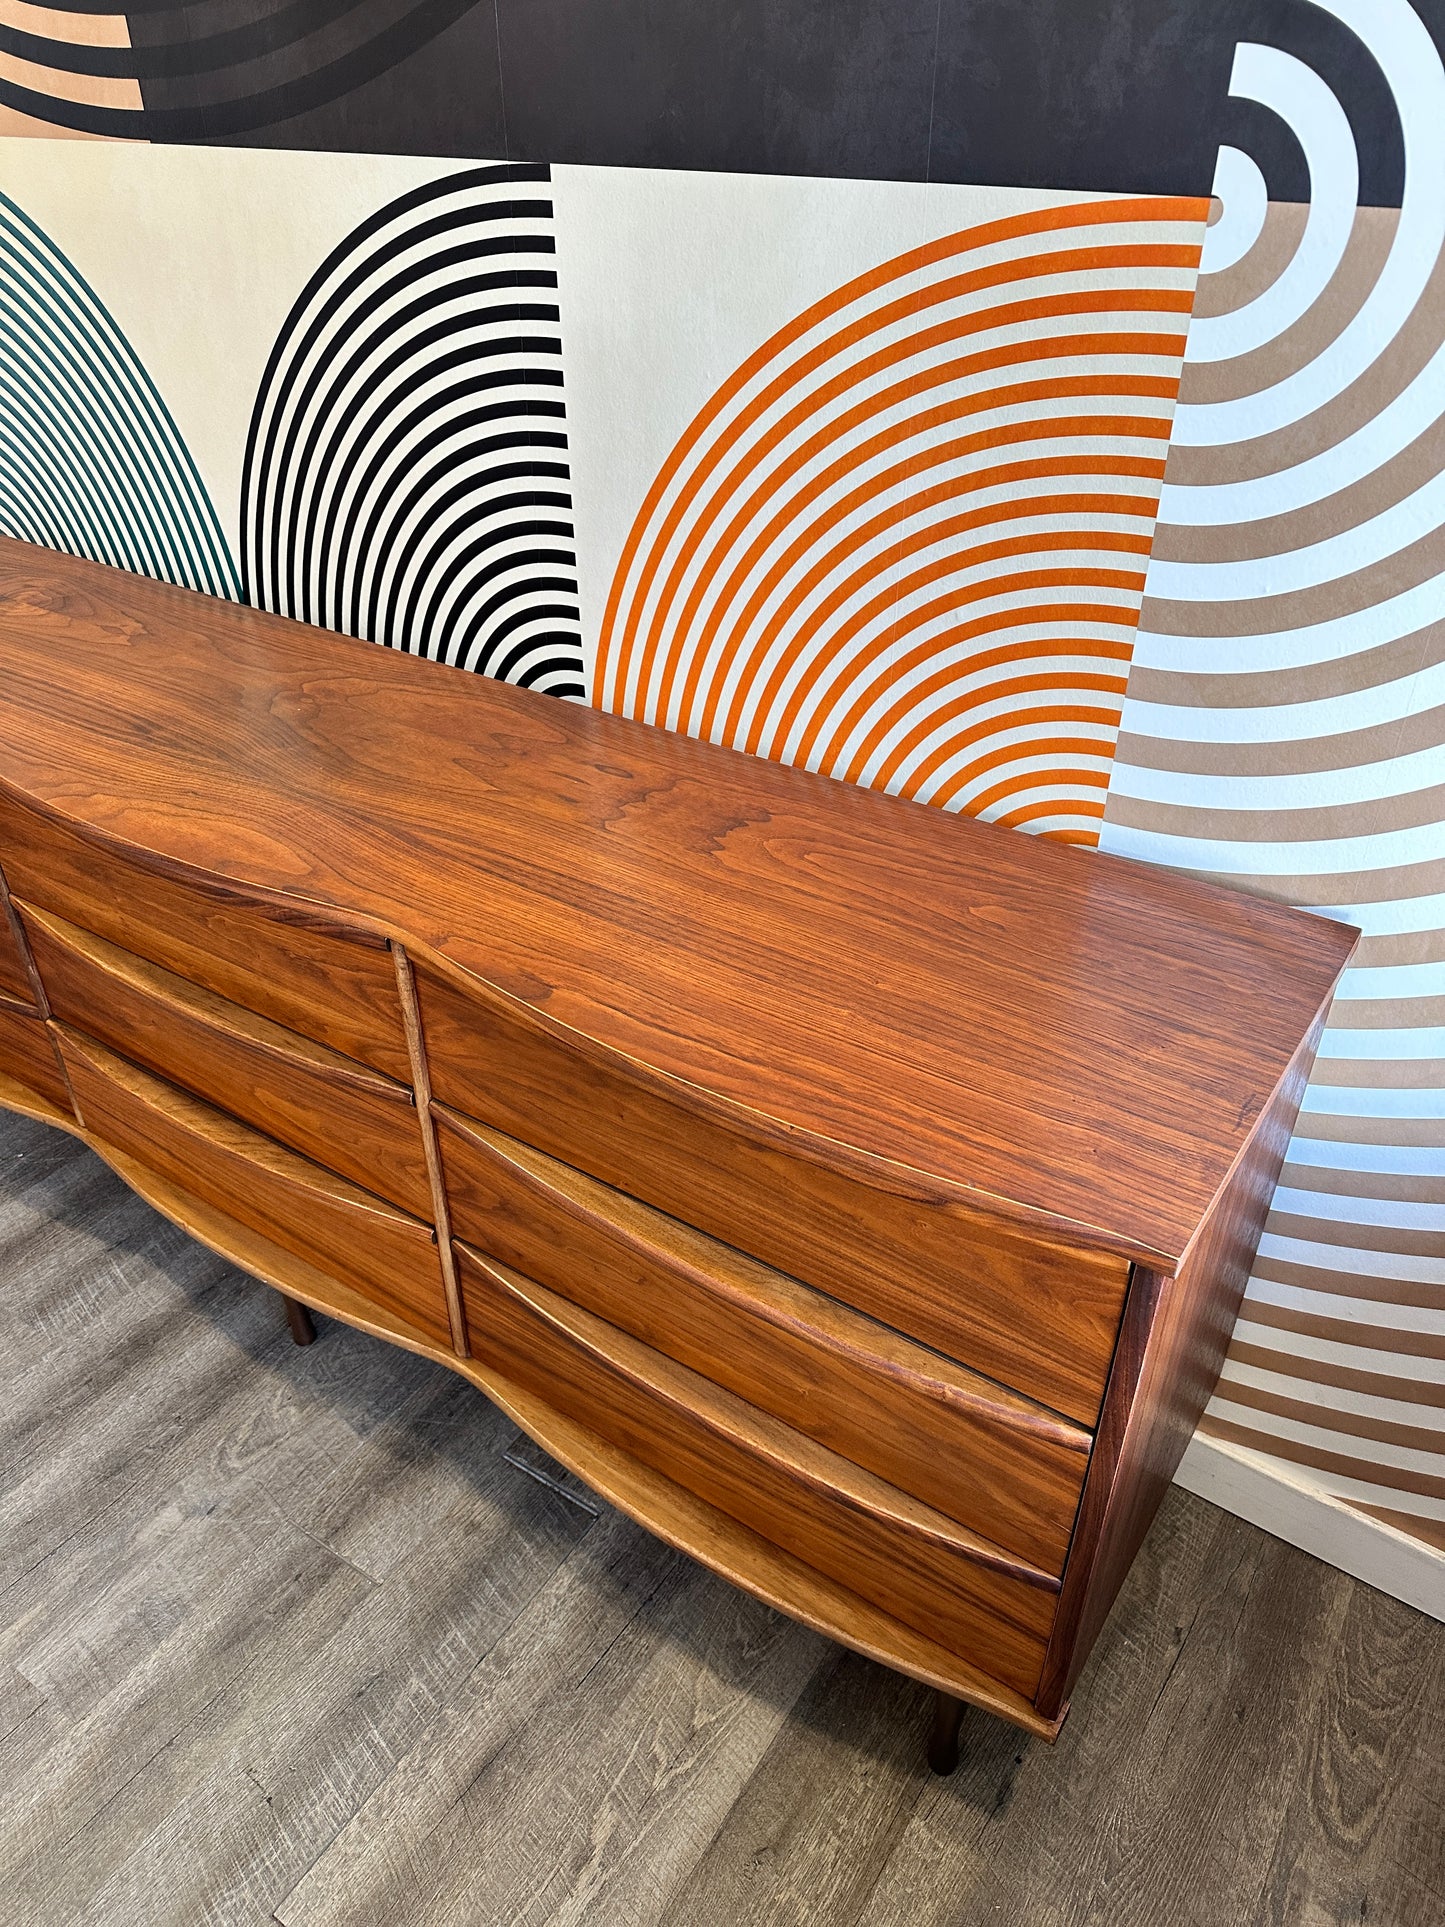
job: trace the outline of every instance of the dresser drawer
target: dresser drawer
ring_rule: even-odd
[[[1053,1575],[1063,1570],[1092,1435],[808,1287],[515,1140],[437,1107],[439,1139],[453,1230],[481,1253],[559,1293]]]
[[[428,1222],[434,1203],[411,1089],[51,914],[23,903],[17,905],[53,1014],[110,1045],[130,1058]]]
[[[280,1023],[404,1081],[410,1081],[410,1062],[390,951],[384,939],[303,905],[280,906],[225,884],[181,879],[84,838],[0,793],[0,851],[13,896],[65,918]]]
[[[0,882],[0,994],[33,1009],[35,1005],[35,991],[21,946],[21,936],[3,886]]]
[[[260,1133],[139,1068],[72,1027],[57,1022],[52,1025],[74,1091],[77,1111],[88,1132],[180,1187],[395,1312],[442,1344],[451,1343],[437,1249],[431,1228]]]
[[[31,1009],[0,995],[0,1075],[45,1099],[68,1117],[72,1114],[72,1106],[62,1069],[45,1022]]]
[[[459,1246],[457,1252],[474,1318],[470,1330],[475,1358],[799,1558],[1023,1694],[1034,1692],[1058,1596],[1054,1584],[974,1537],[950,1520],[546,1289]]]
[[[463,986],[414,958],[434,1096],[443,1103],[528,1143],[836,1297],[1087,1427],[1095,1423],[1112,1354],[1129,1272],[1126,1260],[993,1219],[916,1172],[873,1159],[843,1170],[819,1161],[820,1153],[765,1118],[697,1099],[679,1082],[655,1075],[481,983]]]

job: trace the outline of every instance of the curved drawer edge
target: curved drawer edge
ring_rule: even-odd
[[[459,1357],[342,1284],[172,1184],[32,1098],[11,1080],[0,1082],[0,1105],[62,1126],[90,1147],[145,1201],[207,1247],[273,1288],[359,1330],[451,1367],[503,1410],[533,1441],[644,1529],[772,1608],[856,1652],[1052,1742],[1063,1725],[1068,1708],[1047,1720],[1022,1696],[968,1666],[966,1662],[766,1541],[737,1522],[546,1406],[544,1402],[471,1359]]]
[[[1001,1193],[993,1193],[763,1111],[709,1083],[696,1082],[643,1058],[509,989],[425,940],[393,927],[391,940],[404,946],[413,964],[581,1064],[618,1074],[647,1095],[664,1100],[701,1119],[744,1134],[765,1147],[910,1200],[954,1206],[988,1228],[1044,1241],[1054,1241],[1083,1253],[1128,1263],[1139,1262],[1172,1274],[1177,1255],[1133,1239],[1109,1227],[1070,1217]],[[443,1098],[443,1106],[469,1116],[465,1102]]]
[[[0,1073],[0,1107],[64,1130],[88,1143],[89,1139],[74,1115],[63,1112],[48,1099],[20,1081],[4,1073]]]

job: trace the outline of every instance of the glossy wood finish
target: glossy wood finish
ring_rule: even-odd
[[[1058,1717],[1216,1384],[1325,1021],[1324,1005],[1260,1115],[1226,1183],[1175,1278],[1136,1268],[1039,1697],[1040,1708]]]
[[[39,1006],[39,993],[21,929],[2,878],[0,878],[0,995],[32,1008]]]
[[[813,1290],[531,1148],[441,1109],[441,1143],[455,1229],[483,1254],[559,1293],[1052,1574],[1062,1572],[1092,1435]]]
[[[76,1110],[91,1139],[112,1146],[382,1304],[392,1305],[423,1332],[445,1341],[450,1337],[434,1236],[429,1226],[123,1059],[93,1039],[55,1020],[52,1026],[75,1099]]]
[[[437,1099],[517,1136],[883,1321],[902,1327],[950,1356],[1087,1425],[1098,1413],[1128,1276],[1127,1260],[987,1217],[958,1189],[832,1148],[831,1167],[768,1121],[697,1101],[695,1093],[570,1033],[489,987],[452,980],[417,960],[417,984]]]
[[[429,1217],[437,1232],[439,1257],[454,1351],[463,1358],[470,1355],[465,1316],[452,1248],[451,1213],[444,1182],[432,1106],[430,1069],[425,1048],[411,962],[402,943],[392,944],[399,1006],[402,1014],[431,1203]]]
[[[0,1067],[0,1101],[75,1128],[157,1205],[291,1296],[453,1364],[599,1491],[776,1606],[947,1691],[1049,1735],[1212,1380],[1323,1006],[1356,938],[1341,926],[1161,872],[1015,835],[0,540],[0,855],[17,895],[42,914],[73,1025],[55,1022],[81,1108],[34,1054],[45,983],[0,1007],[21,1041]],[[286,1109],[242,1108],[247,1072],[229,1053],[275,1036],[255,1020],[219,1022],[217,998],[288,1029],[312,1069],[337,1052],[419,1095],[402,1212],[336,1171],[346,1106],[318,1095],[311,1157],[283,1144]],[[131,1061],[134,1053],[195,1084],[215,1044],[204,1101]],[[192,1066],[145,1043],[185,1018]],[[151,999],[144,1023],[98,1012],[130,996]]]
[[[13,1080],[24,1091],[33,1093],[63,1114],[70,1114],[72,1107],[64,1074],[45,1023],[29,1004],[0,995],[0,1074]]]
[[[1047,1579],[926,1507],[531,1281],[484,1260],[463,1244],[457,1252],[469,1304],[477,1309],[470,1322],[475,1357],[833,1579],[840,1581],[951,1651],[967,1653],[982,1670],[1028,1698],[1034,1692],[1057,1597]]]
[[[692,1085],[700,1107],[724,1098],[786,1128],[798,1151],[851,1168],[860,1153],[962,1188],[985,1210],[1172,1268],[1182,1255],[1356,939],[1340,925],[1152,867],[1053,845],[152,582],[0,538],[0,787],[97,835],[289,901],[296,913],[385,926],[629,1060]]]
[[[0,790],[0,850],[13,897],[57,914],[289,1028],[304,1031],[337,1051],[406,1081],[410,1068],[386,938],[311,906],[236,886],[223,876],[186,869],[87,830],[84,835]]]
[[[408,1087],[49,913],[22,903],[18,907],[52,1012],[157,1073],[427,1222],[432,1218],[433,1195],[416,1106]]]
[[[817,1570],[562,1412],[552,1403],[474,1359],[462,1359],[397,1311],[251,1229],[103,1140],[89,1138],[73,1119],[66,1128],[89,1143],[139,1195],[203,1244],[294,1300],[409,1352],[432,1358],[467,1378],[560,1462],[666,1543],[688,1553],[725,1579],[822,1634],[1046,1740],[1056,1738],[1060,1722],[1041,1718],[1027,1699],[971,1663]]]
[[[933,1694],[770,1612],[601,1504],[595,1517],[516,1468],[519,1457],[578,1488],[451,1370],[329,1321],[315,1349],[293,1351],[275,1297],[160,1221],[78,1144],[0,1115],[0,1481],[5,1497],[7,1716],[0,1726],[0,1849],[7,1927],[199,1923],[221,1911],[237,1927],[511,1927],[546,1917],[578,1927],[1067,1927],[1248,1927],[1439,1927],[1445,1880],[1445,1641],[1429,1619],[1175,1487],[1165,1501],[1053,1747],[984,1717],[967,1719],[958,1774],[937,1781],[920,1756]],[[670,1535],[705,1539],[699,1505],[676,1488]],[[106,1372],[70,1309],[96,1308],[110,1349]],[[602,1446],[576,1432],[568,1450],[584,1462]]]

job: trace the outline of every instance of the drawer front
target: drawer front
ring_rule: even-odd
[[[17,906],[53,1013],[152,1070],[422,1219],[432,1220],[433,1200],[416,1109],[409,1088],[50,914],[23,903]]]
[[[390,951],[384,941],[316,911],[279,909],[229,886],[183,881],[91,842],[0,794],[0,848],[13,896],[59,915],[248,1008],[403,1081],[410,1081],[410,1062]]]
[[[484,985],[464,989],[414,958],[433,1092],[439,1101],[528,1143],[834,1296],[1087,1427],[1097,1419],[1128,1278],[1126,1260],[1001,1225],[896,1166],[861,1176],[826,1167],[792,1148],[783,1130],[690,1101],[684,1089],[602,1049]]]
[[[1031,1584],[1014,1569],[982,1562],[989,1550],[947,1519],[533,1282],[485,1261],[462,1244],[457,1249],[468,1298],[478,1313],[471,1328],[474,1356],[563,1413],[983,1670],[1027,1696],[1036,1688],[1057,1595],[1048,1585]]]
[[[564,1296],[1051,1574],[1062,1573],[1092,1436],[781,1273],[535,1150],[438,1107],[439,1138],[453,1230],[484,1255]]]
[[[38,1095],[69,1118],[72,1114],[72,1105],[61,1065],[45,1022],[32,1010],[0,996],[0,1077],[12,1080],[26,1091]]]
[[[0,994],[31,1008],[35,1007],[35,991],[21,946],[22,940],[4,885],[0,881]]]
[[[52,1025],[74,1091],[77,1111],[88,1132],[180,1187],[396,1313],[440,1343],[451,1343],[437,1248],[431,1228],[239,1122],[151,1075],[72,1027],[57,1022]]]

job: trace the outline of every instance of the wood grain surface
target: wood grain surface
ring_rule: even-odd
[[[422,1030],[413,969],[403,944],[394,941],[392,951],[398,997],[403,1023],[430,1198],[429,1220],[436,1229],[439,1258],[454,1351],[463,1358],[469,1354],[465,1315],[454,1257],[450,1210],[445,1188],[432,1103],[431,1075]]]
[[[1053,1574],[1063,1569],[1092,1435],[815,1291],[513,1139],[442,1110],[438,1116],[455,1229],[484,1255],[548,1287]]]
[[[429,1336],[451,1343],[434,1233],[429,1226],[124,1059],[76,1029],[52,1019],[51,1025],[74,1095],[76,1110],[88,1134],[334,1276],[384,1307],[392,1306]]]
[[[64,1073],[45,1023],[30,1004],[0,996],[0,1073],[12,1079],[25,1090],[34,1093],[63,1113],[69,1113],[72,1108]]]
[[[1042,1711],[1059,1715],[1217,1382],[1328,1012],[1322,1007],[1236,1160],[1236,1165],[1174,1279],[1136,1267],[1095,1451],[1091,1462],[1039,1697]]]
[[[31,1007],[38,1007],[38,994],[26,944],[5,884],[0,876],[0,994]]]
[[[536,1284],[485,1260],[462,1243],[458,1252],[475,1358],[802,1559],[1027,1698],[1033,1696],[1055,1607],[1057,1583],[922,1504]]]
[[[434,1199],[416,1108],[410,1088],[43,910],[21,903],[20,914],[52,1012],[136,1062],[430,1223]]]
[[[659,1538],[780,1611],[931,1688],[950,1693],[1047,1741],[1056,1737],[1060,1722],[1040,1717],[1028,1699],[857,1593],[807,1564],[729,1515],[489,1366],[446,1349],[433,1335],[395,1309],[312,1264],[106,1142],[94,1140],[91,1147],[140,1197],[208,1248],[294,1300],[397,1348],[442,1362],[508,1413],[529,1437],[578,1475],[579,1491],[597,1491]]]
[[[391,929],[642,1066],[684,1082],[721,1118],[731,1105],[775,1122],[824,1167],[844,1148],[959,1187],[1015,1222],[1044,1219],[1169,1272],[1178,1263],[1355,940],[1342,926],[1160,870],[1028,838],[6,540],[0,553],[0,789],[72,826],[319,915]],[[404,1052],[382,1060],[373,1039],[325,1039],[404,1078]],[[72,900],[44,906],[98,928]],[[264,1013],[294,1023],[295,1006]]]
[[[761,1119],[721,1118],[686,1088],[669,1084],[554,1027],[526,1007],[477,984],[459,985],[417,960],[416,973],[434,1092],[442,1100],[544,1150],[893,1325],[1087,1426],[1097,1418],[1130,1268],[1126,1259],[978,1213],[964,1194],[877,1161],[870,1166],[836,1148],[826,1161]]]
[[[14,897],[52,911],[283,1025],[315,1036],[339,1053],[358,1059],[405,1083],[410,1069],[386,939],[300,904],[272,903],[234,884],[218,885],[211,871],[168,864],[149,850],[128,850],[110,839],[90,840],[0,790],[0,850]]]

